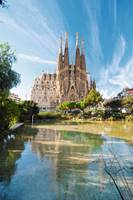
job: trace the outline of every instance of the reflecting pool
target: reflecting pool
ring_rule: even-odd
[[[81,200],[90,199],[88,200],[100,199],[117,200],[121,199],[121,195],[126,197],[126,199],[132,199],[133,181],[133,147],[132,142],[115,137],[110,136],[110,134],[106,134],[106,129],[100,134],[94,134],[85,132],[67,131],[59,131],[41,127],[42,128],[34,128],[26,126],[28,127],[23,127],[10,135],[4,142],[0,144],[0,200]],[[109,126],[110,129],[114,127]]]

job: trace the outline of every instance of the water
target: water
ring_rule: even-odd
[[[85,133],[70,131],[60,131],[41,128],[37,129],[29,127],[24,127],[12,134],[5,143],[0,145],[0,200],[81,200],[90,199],[88,200],[99,199],[117,200],[121,199],[120,193],[127,199],[132,199],[133,171],[133,146],[131,141],[109,136],[110,133],[106,134],[107,127],[102,131],[102,135],[98,135],[89,133]],[[116,185],[117,185],[120,191],[118,191],[113,181],[107,172],[108,172],[114,177]]]

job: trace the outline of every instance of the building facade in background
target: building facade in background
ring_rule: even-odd
[[[16,102],[16,103],[20,103],[21,102],[21,98],[16,94],[12,93],[10,93],[8,98]]]
[[[87,95],[89,90],[93,87],[95,87],[95,82],[91,80],[89,73],[87,73],[86,68],[86,62],[84,48],[84,42],[82,39],[81,43],[81,47],[79,44],[78,33],[76,33],[76,42],[75,59],[75,63],[70,63],[69,58],[68,32],[66,34],[65,43],[65,47],[63,52],[62,45],[62,39],[61,37],[58,59],[57,70],[55,74],[50,74],[44,73],[37,77],[34,81],[34,82],[31,94],[31,100],[32,100],[38,104],[38,106],[44,110],[47,109],[55,108],[59,103],[66,101],[79,101],[83,99]]]
[[[119,98],[127,96],[133,96],[133,88],[126,88],[128,87],[124,88],[120,93],[118,93],[117,97]]]

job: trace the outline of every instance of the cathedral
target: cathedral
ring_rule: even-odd
[[[66,101],[79,101],[86,97],[89,91],[92,87],[95,87],[95,82],[92,81],[89,74],[86,70],[86,62],[84,48],[84,41],[82,40],[80,46],[79,43],[78,33],[76,33],[76,40],[75,59],[75,63],[70,63],[69,58],[68,32],[67,34],[66,32],[65,39],[65,45],[64,50],[63,52],[62,45],[62,37],[60,40],[60,46],[59,50],[57,67],[56,71],[57,72],[52,74],[44,73],[37,77],[34,81],[33,87],[31,93],[31,100],[37,103],[40,109],[42,110],[53,109],[60,103]]]

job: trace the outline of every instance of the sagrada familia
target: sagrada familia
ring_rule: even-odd
[[[79,101],[86,97],[88,93],[91,88],[96,87],[95,83],[96,82],[91,80],[90,75],[86,70],[86,65],[84,47],[84,43],[83,39],[80,46],[79,43],[78,33],[76,33],[76,45],[75,60],[75,64],[69,62],[69,54],[68,37],[68,33],[66,33],[65,40],[65,47],[63,52],[62,47],[62,37],[60,40],[60,46],[59,51],[57,68],[56,73],[52,74],[44,73],[37,77],[34,81],[33,87],[31,93],[31,100],[37,103],[40,109],[45,110],[54,108],[60,103],[66,101]]]

